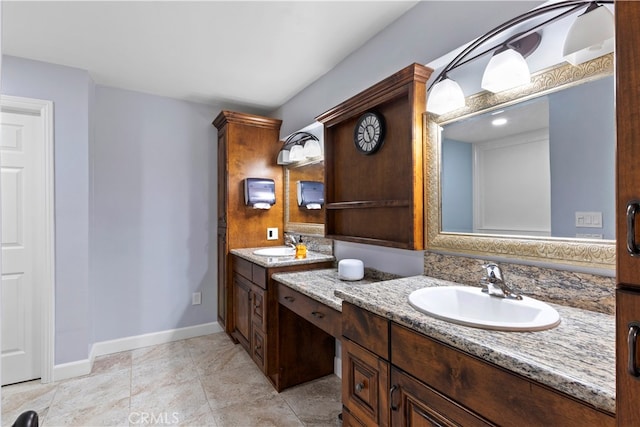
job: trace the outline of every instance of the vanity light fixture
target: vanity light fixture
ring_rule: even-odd
[[[465,99],[464,94],[459,84],[449,78],[445,78],[435,84],[431,90],[431,94],[428,99],[427,106],[427,110],[436,114],[442,114],[465,106]]]
[[[614,47],[614,18],[611,12],[605,7],[592,2],[584,13],[577,17],[569,30],[565,40],[563,51],[563,58],[568,62],[575,66],[603,55],[612,52]]]
[[[513,88],[530,82],[530,74],[525,58],[538,47],[541,37],[538,30],[552,23],[587,8],[585,12],[576,18],[565,40],[563,54],[564,59],[570,63],[576,65],[609,53],[613,51],[613,17],[610,10],[601,4],[612,4],[614,0],[565,0],[543,6],[520,15],[496,27],[471,43],[446,65],[433,81],[428,90],[427,111],[441,116],[464,106],[464,95],[459,85],[448,77],[448,73],[457,68],[490,53],[494,53],[483,75],[481,87],[494,93]],[[510,29],[533,19],[548,15],[553,14],[550,18],[487,48],[485,44],[496,43],[496,38]],[[482,47],[482,52],[477,52]]]
[[[526,60],[519,52],[512,48],[506,46],[498,50],[491,58],[484,72],[481,85],[481,88],[494,93],[500,92],[527,84],[531,82],[531,75]]]
[[[307,159],[317,158],[322,156],[322,150],[320,146],[319,139],[314,135],[310,133],[301,131],[291,134],[285,141],[282,148],[278,154],[277,163],[279,165],[287,165],[291,163],[303,161]]]

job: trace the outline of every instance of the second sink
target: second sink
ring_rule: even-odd
[[[280,257],[291,256],[295,255],[295,249],[288,247],[271,247],[267,248],[259,249],[253,252],[253,254],[263,256]]]
[[[424,313],[440,319],[463,325],[486,329],[506,331],[538,331],[552,328],[560,324],[560,317],[557,311],[549,305],[541,301],[526,297],[521,300],[512,300],[490,296],[482,292],[481,289],[468,286],[445,286],[443,287],[429,287],[416,290],[409,295],[409,303],[416,309]]]

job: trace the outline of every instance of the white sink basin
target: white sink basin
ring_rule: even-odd
[[[506,331],[538,331],[552,328],[560,324],[560,317],[557,311],[549,305],[541,301],[526,297],[521,300],[513,300],[494,297],[482,292],[481,289],[468,286],[446,286],[444,287],[430,287],[417,290],[409,294],[409,303],[416,309],[431,316],[447,321],[468,326],[486,329]]]
[[[295,255],[295,249],[290,247],[269,247],[271,248],[266,248],[255,250],[253,254],[262,256],[279,257],[291,256]]]

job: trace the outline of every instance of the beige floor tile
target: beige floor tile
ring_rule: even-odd
[[[131,413],[150,414],[157,420],[161,420],[157,424],[167,423],[165,419],[169,419],[173,420],[172,424],[176,424],[183,423],[191,419],[197,419],[203,416],[210,414],[210,408],[203,388],[199,380],[195,379],[173,384],[157,387],[149,388],[131,396]]]
[[[192,380],[198,381],[198,375],[195,364],[191,359],[180,358],[175,360],[163,360],[152,362],[137,364],[132,368],[131,385],[131,394],[135,395],[147,389],[159,388]]]
[[[123,370],[127,369],[131,369],[132,363],[132,354],[129,350],[124,352],[122,352],[96,357],[96,358],[93,364],[91,375],[95,375]]]
[[[207,376],[213,373],[244,368],[255,365],[248,353],[238,344],[233,346],[225,346],[200,355],[193,358],[200,376]]]
[[[83,377],[66,381],[59,384],[58,389],[54,397],[49,413],[57,417],[58,414],[71,413],[77,410],[94,407],[96,404],[107,405],[120,401],[130,396],[130,372],[127,370],[121,370],[115,372]]]
[[[303,425],[317,427],[334,426],[340,407],[340,381],[332,375],[278,394],[244,349],[235,343],[223,332],[211,335],[99,357],[95,360],[92,373],[86,376],[49,384],[33,381],[2,388],[2,421],[9,426],[21,412],[31,409],[38,411],[41,426],[49,427],[78,426],[122,426],[157,425],[266,427],[271,426],[285,427]]]
[[[41,425],[45,427],[76,426],[82,427],[93,426],[129,426],[129,410],[130,402],[128,397],[118,400],[106,402],[96,400],[92,406],[79,408],[71,404],[59,408],[54,406],[46,417]]]
[[[2,425],[11,425],[22,412],[29,410],[35,410],[38,414],[40,420],[44,419],[53,401],[58,385],[54,383],[43,384],[38,380],[2,387],[1,391],[2,397]]]
[[[202,378],[202,384],[211,407],[214,410],[228,406],[244,403],[250,405],[256,400],[266,397],[278,395],[276,391],[258,368],[254,365],[243,368],[216,372]]]
[[[341,381],[336,375],[331,375],[326,377],[297,386],[283,391],[280,395],[289,405],[298,417],[305,425],[322,426],[330,426],[337,425],[338,417],[342,410],[341,395]]]
[[[242,403],[214,410],[215,419],[219,427],[291,427],[304,425],[281,397],[276,395],[253,401],[252,404]]]

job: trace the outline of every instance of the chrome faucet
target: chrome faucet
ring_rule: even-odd
[[[285,236],[285,245],[291,247],[295,249],[297,244],[297,241],[293,235],[289,234]]]
[[[510,299],[522,300],[522,296],[514,292],[506,283],[502,272],[499,266],[494,263],[488,263],[481,266],[485,269],[486,275],[481,281],[483,287],[482,292],[488,293],[491,296]]]

